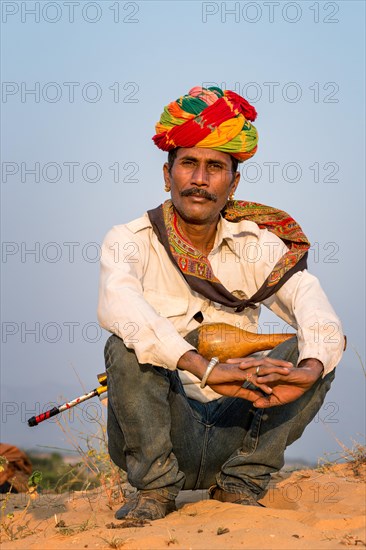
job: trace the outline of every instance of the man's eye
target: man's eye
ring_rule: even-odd
[[[183,160],[182,163],[182,165],[187,166],[193,166],[194,164],[194,162],[190,160]]]
[[[214,164],[210,164],[208,168],[209,168],[209,170],[217,172],[218,171],[222,170],[222,165],[217,163],[212,163]]]

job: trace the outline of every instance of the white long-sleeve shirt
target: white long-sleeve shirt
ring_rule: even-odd
[[[122,338],[126,346],[134,350],[140,364],[146,363],[174,370],[181,356],[193,348],[183,337],[201,324],[194,319],[195,314],[202,311],[203,323],[225,323],[253,332],[257,332],[260,307],[253,309],[248,308],[237,314],[234,309],[211,301],[190,289],[182,275],[172,263],[153,230],[147,214],[127,224],[113,227],[106,236],[102,248],[98,318],[102,327]],[[324,364],[324,376],[338,364],[342,355],[344,340],[341,324],[319,283],[318,279],[305,270],[295,274],[273,295],[263,303],[279,317],[297,330],[300,361],[307,358],[316,358]],[[221,218],[218,224],[215,243],[208,257],[215,275],[229,291],[243,298],[250,298],[261,286],[279,259],[288,249],[277,236],[249,221],[234,223]],[[221,397],[207,386],[202,391],[199,387],[199,379],[187,371],[179,371],[187,396],[203,402]]]

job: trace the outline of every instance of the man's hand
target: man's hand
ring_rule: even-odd
[[[281,360],[264,357],[262,358],[245,358],[231,359],[227,362],[217,364],[209,376],[207,383],[213,390],[222,395],[232,397],[238,397],[255,402],[262,398],[264,393],[271,394],[273,390],[264,379],[260,384],[256,384],[256,373],[258,367],[264,375],[286,378],[293,367],[292,363]],[[186,370],[202,379],[209,362],[196,352],[190,351],[182,356],[177,364],[178,368]],[[254,390],[242,387],[246,381],[254,383],[258,386],[258,390]]]
[[[260,397],[254,402],[254,406],[261,408],[267,408],[284,404],[289,403],[297,399],[310,389],[315,382],[319,379],[323,371],[323,365],[318,359],[307,359],[302,361],[297,368],[291,368],[287,375],[276,373],[268,373],[260,368],[253,382],[257,386],[263,389],[263,385],[271,387],[272,391],[269,395]]]
[[[255,358],[233,359],[229,360],[225,363],[221,363],[216,366],[209,377],[207,383],[213,390],[222,395],[233,397],[240,397],[254,402],[263,397],[263,392],[266,394],[272,394],[272,389],[264,380],[258,383],[257,370],[267,376],[284,379],[288,376],[293,365],[286,361],[264,357],[262,358]],[[250,382],[259,388],[257,391],[247,388],[242,387],[246,381]]]
[[[209,376],[207,383],[214,391],[224,396],[243,398],[253,402],[254,406],[261,408],[267,408],[292,402],[305,393],[316,382],[323,372],[323,365],[319,360],[311,358],[301,361],[297,368],[293,367],[292,363],[268,357],[256,358],[236,358],[230,359],[225,363],[218,363]],[[178,363],[178,368],[186,370],[202,379],[209,362],[196,352],[190,351],[182,356]],[[247,381],[251,382],[258,390],[241,387]]]

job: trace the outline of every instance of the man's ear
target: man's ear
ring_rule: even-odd
[[[165,186],[165,191],[169,192],[171,188],[171,181],[169,169],[169,164],[167,163],[166,162],[163,166],[163,171]]]
[[[231,193],[234,194],[239,184],[241,175],[239,171],[237,171],[234,176],[232,184]]]

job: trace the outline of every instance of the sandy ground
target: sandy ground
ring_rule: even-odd
[[[30,500],[29,495],[2,495],[2,549],[74,549],[85,548],[94,549],[119,548],[152,550],[157,549],[276,549],[340,549],[346,546],[366,547],[366,526],[365,516],[366,494],[365,488],[366,466],[362,466],[356,470],[352,464],[341,464],[328,469],[295,471],[285,479],[279,475],[262,501],[266,508],[223,503],[208,499],[205,491],[181,492],[178,502],[178,510],[165,518],[140,526],[134,525],[126,526],[126,522],[114,520],[114,512],[121,504],[115,501],[110,504],[104,491],[58,495],[45,494]]]

